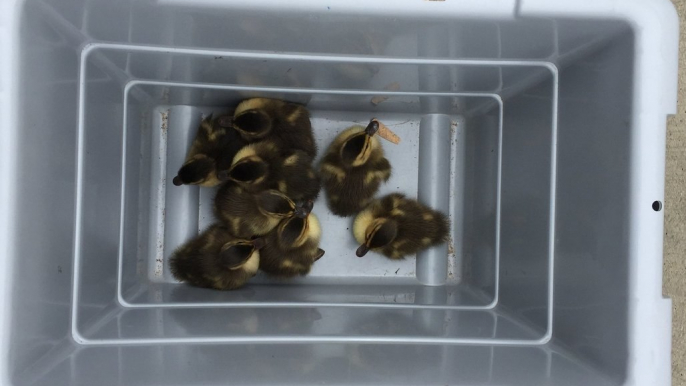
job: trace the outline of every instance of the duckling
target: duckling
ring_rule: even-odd
[[[300,150],[296,150],[284,153],[280,152],[279,148],[273,141],[263,141],[247,145],[236,154],[230,169],[218,173],[219,180],[231,180],[250,193],[255,194],[268,189],[277,189],[295,201],[313,200],[318,196],[320,188],[320,182],[312,165],[312,157]]]
[[[183,164],[173,179],[173,184],[177,186],[184,185],[197,185],[209,187],[215,186],[220,183],[216,175],[217,171],[229,167],[234,156],[246,143],[237,131],[230,128],[224,128],[216,123],[224,118],[220,117],[214,120],[210,115],[201,121],[199,129]]]
[[[309,201],[304,205],[302,210],[295,215],[282,221],[276,228],[265,237],[265,247],[261,250],[260,269],[270,275],[284,278],[293,277],[298,275],[303,276],[308,274],[313,264],[323,256],[325,251],[318,247],[321,237],[321,228],[317,217],[311,213],[313,202]]]
[[[215,198],[215,216],[225,224],[233,236],[246,238],[265,235],[273,229],[284,219],[294,215],[301,210],[289,197],[277,190],[270,189],[254,195],[234,183],[229,182],[220,188]]]
[[[390,194],[373,202],[356,216],[353,226],[354,237],[362,245],[356,250],[357,257],[362,257],[370,250],[382,254],[391,259],[400,259],[424,249],[445,242],[448,236],[449,224],[445,215],[426,206],[415,200],[406,198],[403,194]]]
[[[359,126],[350,127],[338,135],[330,145],[320,165],[320,173],[324,187],[327,193],[327,203],[333,214],[344,217],[352,215],[359,212],[370,202],[382,183],[387,181],[391,174],[391,165],[384,156],[383,149],[378,139],[374,136],[379,128],[378,121],[372,120],[366,128]]]
[[[257,273],[260,257],[259,249],[264,246],[264,238],[257,238],[252,240],[237,238],[231,235],[228,229],[222,225],[214,224],[195,238],[186,243],[176,250],[170,260],[170,268],[173,275],[177,280],[196,286],[221,290],[229,290],[238,288],[242,286]]]
[[[268,98],[253,98],[242,101],[236,108],[232,119],[224,118],[219,122],[222,127],[234,127],[245,140],[251,143],[266,139],[273,141],[282,149],[290,149],[301,150],[311,157],[315,157],[317,152],[308,111],[304,106],[294,103]]]

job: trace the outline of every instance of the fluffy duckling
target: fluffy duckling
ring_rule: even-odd
[[[224,127],[234,127],[247,142],[255,142],[266,139],[273,141],[282,149],[293,149],[303,151],[311,157],[315,157],[317,152],[308,110],[303,106],[298,104],[275,99],[263,98],[253,98],[242,101],[235,110],[233,118],[224,117],[219,123]]]
[[[273,229],[284,219],[300,213],[304,210],[297,206],[289,197],[277,190],[267,190],[255,195],[251,194],[234,183],[227,183],[221,187],[215,198],[215,216],[222,221],[234,236],[246,238],[265,235]]]
[[[324,187],[327,193],[327,203],[333,214],[340,216],[349,216],[359,212],[370,202],[382,183],[387,181],[391,174],[391,165],[384,156],[383,149],[378,139],[374,136],[379,128],[379,122],[373,119],[366,128],[359,126],[350,127],[338,135],[330,145],[320,165],[320,173]]]
[[[232,290],[242,286],[257,273],[260,257],[259,249],[264,246],[264,238],[259,238],[252,240],[236,238],[230,234],[228,229],[221,225],[215,224],[176,250],[170,260],[170,268],[173,275],[177,280],[196,286],[221,290]]]
[[[362,245],[356,250],[357,257],[362,257],[370,250],[382,254],[391,259],[400,259],[424,249],[445,242],[448,236],[449,224],[445,215],[426,206],[415,200],[406,198],[403,194],[391,194],[373,202],[356,216],[353,226],[354,237]]]
[[[220,180],[231,180],[249,193],[256,194],[268,189],[277,189],[295,201],[313,200],[318,196],[320,188],[320,181],[312,166],[312,157],[300,150],[296,150],[285,153],[281,153],[278,146],[273,141],[263,141],[247,145],[236,154],[230,169],[218,173]]]
[[[211,115],[202,120],[199,129],[183,164],[173,179],[173,184],[177,186],[184,185],[197,185],[210,187],[218,185],[220,182],[216,174],[218,170],[223,170],[229,167],[235,155],[246,143],[241,137],[239,133],[231,128],[222,127],[216,123],[224,117],[219,117],[213,120]]]
[[[270,275],[285,278],[308,274],[313,264],[324,255],[325,251],[318,247],[321,237],[321,228],[317,217],[310,213],[313,204],[310,200],[302,211],[291,217],[284,220],[271,232],[265,238],[265,247],[261,250],[260,269]]]

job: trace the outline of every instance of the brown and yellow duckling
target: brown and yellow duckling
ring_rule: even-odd
[[[320,188],[320,182],[312,165],[312,157],[300,150],[296,150],[283,153],[273,141],[263,141],[247,145],[236,154],[230,169],[218,173],[220,180],[229,180],[234,182],[249,193],[256,194],[269,189],[277,189],[295,201],[313,200],[318,196]]]
[[[216,123],[224,117],[212,118],[212,114],[202,120],[199,129],[183,164],[173,179],[173,184],[177,186],[184,185],[217,186],[220,182],[217,176],[217,171],[226,169],[230,166],[234,156],[246,143],[237,131],[231,128],[222,127]]]
[[[264,238],[259,238],[251,240],[233,237],[227,228],[222,225],[214,224],[195,238],[178,248],[170,259],[170,268],[173,275],[176,279],[194,286],[222,290],[229,290],[236,289],[242,286],[258,272],[260,256],[259,249],[264,246]]]
[[[304,106],[294,103],[275,99],[263,98],[251,98],[241,102],[236,108],[232,118],[224,117],[219,123],[224,127],[231,127],[237,130],[245,141],[253,142],[268,140],[275,142],[280,148],[285,149],[301,150],[311,157],[315,157],[317,151],[308,111]]]
[[[356,253],[358,257],[362,257],[370,250],[382,254],[391,259],[401,259],[427,248],[447,241],[449,230],[449,223],[445,215],[424,205],[413,199],[408,199],[402,194],[391,194],[373,202],[356,216],[353,226],[354,237],[361,244]]]
[[[236,184],[229,182],[221,187],[215,198],[215,215],[230,231],[234,236],[247,238],[265,235],[274,229],[281,221],[294,215],[302,210],[286,195],[277,190],[270,189],[255,195],[248,192]]]
[[[391,174],[391,165],[385,157],[383,149],[378,139],[375,135],[379,127],[378,121],[372,120],[367,127],[355,126],[348,128],[337,136],[329,147],[320,165],[320,173],[323,185],[327,194],[327,203],[333,214],[340,216],[349,216],[357,213],[369,203],[377,192],[381,184],[389,179]]]
[[[317,217],[311,213],[312,205],[311,200],[294,216],[284,220],[271,232],[265,238],[265,247],[261,250],[260,269],[270,275],[284,278],[307,275],[310,271],[313,264],[324,255],[324,251],[319,246],[321,235],[321,228]]]

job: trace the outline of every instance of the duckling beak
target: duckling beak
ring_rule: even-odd
[[[175,186],[180,186],[184,184],[179,176],[175,176],[172,181]]]
[[[362,244],[356,251],[356,255],[361,258],[362,257],[366,255],[368,253],[369,249],[366,245]]]
[[[265,238],[261,237],[252,240],[253,247],[257,250],[259,250],[263,248],[266,244]]]
[[[314,205],[313,200],[309,200],[304,203],[296,208],[294,212],[295,217],[304,218],[308,217],[312,210]]]
[[[318,251],[316,255],[315,256],[314,261],[318,261],[325,253],[324,249],[318,248]]]
[[[365,130],[365,133],[370,136],[373,136],[377,132],[379,128],[379,124],[377,120],[376,122],[376,119],[372,119],[368,125]]]

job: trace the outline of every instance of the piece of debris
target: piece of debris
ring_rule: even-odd
[[[385,96],[381,95],[380,96],[376,96],[371,99],[371,103],[376,106],[377,105],[383,102],[389,98],[389,96]],[[384,87],[384,90],[389,91],[397,91],[400,89],[400,85],[398,82],[394,82]]]
[[[376,121],[378,123],[379,127],[376,134],[392,143],[397,144],[399,144],[400,140],[401,140],[399,136],[392,131],[385,125],[381,122],[375,118],[373,118],[372,121]]]

